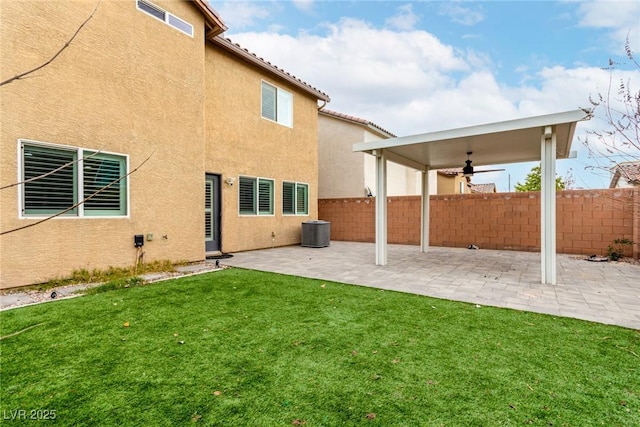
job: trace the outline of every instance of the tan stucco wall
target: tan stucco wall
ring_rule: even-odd
[[[354,143],[363,142],[365,138],[365,132],[361,126],[331,117],[320,114],[318,120],[318,134],[319,168],[321,172],[319,176],[319,198],[365,197],[365,185],[366,178],[365,174],[367,158],[375,164],[375,159],[371,156],[361,153],[353,153],[352,148]],[[375,168],[373,179],[375,183]]]
[[[132,265],[135,261],[134,234],[154,233],[155,239],[144,246],[145,259],[197,260],[203,258],[203,218],[204,90],[204,21],[196,7],[186,2],[153,0],[155,3],[194,25],[195,34],[192,38],[137,10],[135,0],[102,0],[95,15],[69,47],[54,62],[28,78],[0,88],[2,119],[0,137],[0,183],[4,185],[17,181],[18,138],[128,154],[131,170],[151,155],[147,164],[130,177],[130,196],[129,217],[104,219],[86,218],[55,219],[37,226],[0,237],[0,287],[4,288],[34,283],[69,274],[73,269]],[[0,1],[1,79],[43,63],[60,49],[96,5],[95,1],[4,1]],[[0,191],[1,229],[7,230],[35,222],[28,219],[19,219],[16,188]]]
[[[352,151],[353,144],[360,142],[373,142],[384,138],[369,130],[363,125],[320,114],[319,119],[319,168],[321,172],[319,177],[320,187],[319,193],[321,198],[360,197],[366,196],[365,188],[369,188],[373,194],[377,194],[376,175],[376,161],[374,156],[368,154]],[[387,191],[389,196],[402,195],[416,195],[421,193],[421,174],[413,169],[402,166],[392,162],[387,162]]]
[[[470,192],[466,182],[466,178],[460,175],[454,176],[449,176],[437,174],[437,193],[435,193],[439,195],[446,194],[460,194],[460,183],[462,183],[463,193],[461,194],[469,194]]]
[[[318,179],[318,158],[317,139],[318,123],[317,100],[283,81],[265,76],[263,72],[212,44],[208,44],[206,51],[206,140],[205,171],[222,175],[222,251],[229,252],[301,243],[301,222],[317,219]],[[240,175],[275,179],[274,216],[240,216],[238,210],[238,179]],[[261,118],[261,85],[262,79],[293,94],[293,128]],[[309,215],[282,215],[282,184],[283,180],[309,184]],[[226,178],[236,179],[232,187],[225,183]]]

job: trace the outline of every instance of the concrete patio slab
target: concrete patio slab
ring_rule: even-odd
[[[431,247],[427,253],[421,253],[418,246],[400,245],[388,245],[388,266],[375,266],[375,245],[370,243],[344,242],[337,241],[324,248],[292,246],[236,253],[234,257],[222,260],[223,265],[280,273],[417,294],[483,305],[516,309],[579,319],[636,329],[640,329],[640,265],[621,262],[590,262],[579,256],[557,255],[557,285],[541,285],[539,253]]]

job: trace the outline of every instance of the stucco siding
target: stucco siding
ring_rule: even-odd
[[[133,235],[153,233],[154,239],[144,244],[144,259],[194,260],[203,258],[203,224],[204,90],[204,19],[190,2],[158,1],[153,2],[194,25],[194,37],[190,37],[136,9],[135,0],[102,1],[92,18],[69,47],[54,62],[25,79],[0,87],[2,126],[0,133],[2,185],[18,181],[19,138],[128,155],[130,171],[149,158],[148,162],[130,177],[128,216],[116,218],[60,218],[0,237],[1,288],[30,284],[69,274],[74,269],[134,265],[136,257]],[[97,5],[95,1],[2,1],[0,5],[1,70],[2,79],[41,64],[61,48]],[[33,223],[34,219],[21,219],[18,210],[19,189],[1,191],[1,229],[5,231]]]
[[[361,197],[365,195],[365,174],[367,157],[374,162],[373,157],[362,153],[353,153],[352,148],[353,144],[364,140],[365,132],[361,126],[323,115],[319,115],[318,131],[319,149],[319,190],[320,198],[353,197]]]
[[[365,126],[359,123],[320,113],[318,136],[319,140],[320,198],[361,197],[365,196],[368,188],[373,195],[377,194],[376,177],[376,158],[369,154],[352,151],[353,143],[364,142],[371,142],[383,139],[379,134],[371,131]],[[388,195],[415,195],[421,192],[421,174],[415,170],[387,161],[387,187]]]
[[[205,171],[222,175],[222,251],[229,252],[301,243],[301,222],[317,219],[318,179],[318,159],[317,136],[318,123],[317,100],[285,82],[268,76],[262,71],[209,42],[206,51],[206,134]],[[238,181],[240,176],[274,179],[274,215],[240,215],[238,205]],[[263,80],[293,95],[293,127],[285,126],[263,118],[261,112],[261,86]],[[308,184],[309,215],[284,215],[282,209],[282,181],[298,182]],[[224,181],[228,178],[235,179],[235,184],[231,186]]]

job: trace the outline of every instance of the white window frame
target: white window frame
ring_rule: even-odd
[[[310,187],[308,183],[291,181],[286,181],[286,180],[282,182],[282,210],[283,216],[309,216],[309,189]],[[284,188],[285,184],[293,184],[293,212],[285,212],[284,206],[285,192]],[[305,206],[306,210],[302,211],[298,209],[298,188],[302,188],[302,187],[306,188],[306,195]]]
[[[125,174],[130,173],[129,156],[125,154],[85,148],[81,147],[58,144],[27,139],[18,139],[17,159],[18,171],[17,182],[23,183],[17,186],[18,196],[17,194],[19,219],[37,219],[46,218],[56,214],[54,213],[37,213],[29,214],[25,213],[26,208],[25,204],[24,163],[24,153],[23,148],[25,145],[45,149],[75,153],[76,163],[72,166],[76,168],[73,181],[74,191],[74,200],[73,205],[85,199],[84,192],[83,160],[86,152],[95,153],[99,156],[117,157],[124,162]],[[56,219],[75,219],[79,218],[88,219],[106,219],[129,218],[130,212],[130,181],[128,176],[123,179],[124,185],[122,190],[125,194],[123,195],[124,213],[112,214],[92,214],[85,211],[85,203],[80,203],[74,211],[57,216]]]
[[[267,81],[263,80],[261,82],[261,96],[260,101],[261,117],[266,120],[277,123],[290,128],[293,128],[293,114],[294,98],[292,93],[281,88]],[[264,106],[264,86],[266,85],[272,87],[275,91],[275,104],[274,108],[275,116],[275,120],[264,115],[263,104]]]
[[[147,0],[136,0],[136,8],[140,11],[153,18],[187,35],[192,38],[194,37],[194,26],[188,22]],[[164,19],[159,18],[146,10],[140,7],[141,4],[164,14]],[[189,29],[188,31],[181,27],[181,25]]]
[[[271,178],[259,177],[240,175],[238,181],[238,212],[239,216],[246,216],[250,217],[261,216],[275,216],[275,194],[276,190],[275,185],[275,180]],[[241,211],[241,198],[240,194],[241,188],[241,182],[244,178],[255,182],[253,197],[253,203],[255,208],[255,212]],[[271,184],[270,201],[270,212],[263,212],[260,208],[260,182],[268,182]]]

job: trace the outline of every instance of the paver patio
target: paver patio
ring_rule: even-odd
[[[329,247],[317,248],[290,246],[236,253],[232,258],[221,260],[225,265],[334,281],[491,306],[502,307],[575,318],[636,329],[640,329],[640,265],[621,262],[588,262],[581,256],[557,254],[557,285],[541,285],[539,253],[433,247],[426,253],[421,253],[419,247],[406,245],[388,245],[388,266],[375,266],[375,244],[333,241]]]

